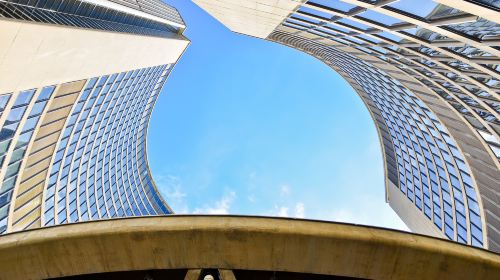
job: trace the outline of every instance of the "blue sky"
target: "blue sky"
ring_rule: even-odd
[[[336,73],[316,59],[300,52],[277,44],[233,33],[191,2],[184,0],[166,1],[178,8],[188,26],[185,34],[192,42],[169,78],[157,102],[149,125],[148,154],[151,170],[156,183],[169,204],[177,213],[238,214],[300,217],[357,223],[402,229],[408,229],[385,202],[382,158],[375,127],[365,106],[349,85]]]

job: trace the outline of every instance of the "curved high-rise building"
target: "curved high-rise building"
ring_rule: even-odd
[[[345,78],[363,100],[374,119],[381,141],[385,164],[387,201],[412,231],[449,239],[500,252],[500,123],[499,119],[500,107],[500,1],[494,0],[256,0],[241,1],[220,0],[195,0],[193,1],[233,31],[282,44],[310,54],[325,63]]]
[[[190,42],[182,35],[185,25],[177,10],[158,0],[101,0],[1,1],[0,5],[0,233],[81,221],[122,217],[171,214],[172,212],[158,192],[149,172],[146,154],[146,138],[148,122],[155,102],[170,71]]]

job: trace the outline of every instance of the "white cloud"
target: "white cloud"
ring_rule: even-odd
[[[300,202],[295,205],[295,214],[294,216],[298,218],[304,218],[305,216],[305,210],[304,203]]]
[[[215,205],[211,206],[206,206],[203,208],[198,208],[193,211],[194,214],[228,214],[230,208],[236,197],[236,192],[232,191],[223,196],[221,199],[215,202]]]
[[[158,188],[169,205],[177,214],[182,214],[189,213],[188,206],[186,200],[187,194],[183,190],[181,179],[179,177],[169,174],[165,175],[159,175],[155,176],[155,181]]]
[[[276,216],[283,217],[287,217],[289,216],[288,211],[288,209],[289,208],[281,206],[283,207],[279,207],[277,212],[276,215]]]
[[[335,210],[325,217],[321,217],[321,219],[326,219],[331,220],[337,222],[341,222],[359,224],[375,226],[396,229],[406,231],[410,231],[407,227],[397,216],[394,211],[388,208],[379,209],[376,211],[369,211],[369,209],[357,210],[342,208]]]
[[[273,211],[268,212],[271,216],[284,217],[289,217],[304,218],[305,216],[305,208],[304,203],[300,202],[299,202],[295,204],[291,211],[290,207],[286,206],[281,206],[275,205]]]
[[[288,196],[290,193],[290,187],[287,185],[285,184],[280,186],[280,195],[283,196]]]

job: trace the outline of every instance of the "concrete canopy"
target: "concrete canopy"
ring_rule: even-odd
[[[496,279],[500,273],[500,256],[494,253],[430,237],[371,227],[317,221],[258,217],[230,216],[168,216],[159,217],[119,219],[58,226],[8,234],[0,239],[0,279],[37,279],[107,272],[159,269],[186,269],[209,268],[278,271],[331,275],[370,279]]]

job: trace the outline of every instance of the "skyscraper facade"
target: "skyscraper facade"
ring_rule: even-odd
[[[0,234],[51,225],[108,218],[168,214],[172,212],[158,192],[149,172],[146,153],[146,138],[148,122],[155,102],[171,70],[190,42],[182,35],[185,25],[177,10],[158,0],[89,1],[83,0],[69,0],[27,1],[0,1]]]
[[[282,44],[310,54],[328,65],[345,78],[364,101],[375,122],[382,146],[385,164],[386,200],[412,231],[431,235],[500,252],[500,139],[499,107],[500,73],[500,1],[492,0],[467,1],[463,0],[316,0],[305,1],[275,0],[232,1],[195,0],[193,1],[233,31]]]

